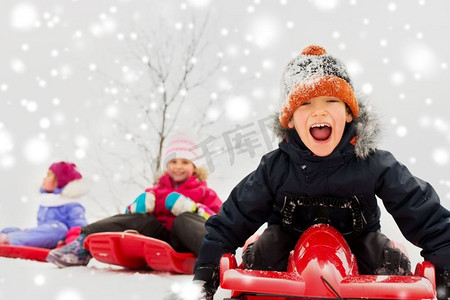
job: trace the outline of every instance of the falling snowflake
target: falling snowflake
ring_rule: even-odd
[[[30,163],[37,164],[41,163],[45,161],[49,158],[51,152],[51,148],[49,143],[43,138],[39,137],[35,137],[28,140],[25,144],[24,149],[24,153],[25,157]]]
[[[80,293],[80,292],[72,288],[67,288],[58,293],[55,299],[56,300],[84,300],[84,298]]]
[[[34,281],[35,285],[40,286],[44,285],[46,281],[45,276],[41,274],[39,274],[34,277]]]
[[[26,31],[34,28],[39,19],[38,15],[39,15],[37,8],[33,5],[28,3],[19,3],[12,9],[10,17],[10,22],[12,27],[17,29]]]
[[[450,159],[448,150],[444,148],[438,148],[432,151],[432,157],[435,162],[436,163],[441,166],[447,165]]]
[[[423,75],[428,76],[435,75],[436,71],[438,68],[438,60],[435,54],[430,47],[425,44],[421,43],[411,43],[406,45],[403,51],[404,53],[404,62],[408,68],[419,76]]]
[[[230,99],[226,102],[225,107],[226,114],[229,119],[233,121],[244,121],[250,116],[251,108],[250,104],[248,99],[242,96],[238,96],[240,97],[235,97]]]
[[[329,11],[333,10],[338,6],[339,2],[339,0],[313,0],[312,2],[317,9],[323,11]]]

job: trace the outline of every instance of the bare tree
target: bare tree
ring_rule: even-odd
[[[142,98],[138,97],[135,99],[140,101],[141,108],[145,113],[145,119],[157,133],[158,140],[157,145],[157,150],[155,159],[156,163],[152,171],[155,172],[161,167],[162,149],[165,140],[167,136],[172,130],[179,115],[181,109],[187,101],[187,96],[192,90],[205,84],[208,79],[218,70],[219,66],[218,60],[210,65],[205,64],[203,70],[199,70],[198,58],[203,55],[208,45],[208,41],[203,39],[206,28],[207,20],[202,23],[198,24],[194,22],[190,24],[188,30],[189,34],[183,39],[170,40],[171,32],[166,32],[163,37],[164,41],[155,43],[150,39],[143,44],[140,50],[134,52],[135,58],[140,59],[145,63],[148,80],[148,85],[153,90],[158,90],[157,99]],[[136,139],[135,143],[142,147],[144,152],[150,150],[143,146]],[[151,37],[151,39],[158,35],[155,31]],[[152,111],[151,106],[155,107],[157,103],[157,109]],[[155,119],[155,112],[158,118]]]
[[[174,129],[178,122],[189,123],[182,127],[192,128],[192,131],[199,132],[214,121],[206,118],[207,110],[228,91],[215,91],[218,97],[210,97],[210,90],[216,90],[208,85],[222,65],[214,39],[208,33],[208,16],[200,20],[194,18],[176,27],[164,20],[159,20],[158,25],[149,30],[136,34],[137,38],[128,43],[128,48],[123,59],[116,63],[125,74],[122,78],[112,80],[108,74],[100,72],[96,73],[108,81],[107,88],[111,91],[110,95],[120,116],[114,119],[114,131],[120,135],[112,141],[99,141],[99,152],[95,159],[99,164],[103,176],[112,176],[116,167],[121,166],[121,176],[120,183],[136,185],[143,189],[153,183],[161,168],[164,141]],[[183,109],[188,106],[196,112],[191,116],[181,116]],[[120,200],[116,207],[124,207]],[[116,162],[111,166],[111,160]],[[105,159],[105,152],[109,157]]]

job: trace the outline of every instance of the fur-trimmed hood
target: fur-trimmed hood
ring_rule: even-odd
[[[84,196],[89,192],[90,188],[90,182],[83,178],[71,181],[67,184],[60,193],[51,193],[41,192],[38,198],[38,200],[41,206],[50,207],[60,206],[72,203],[84,203],[86,198]]]
[[[373,109],[367,101],[361,100],[363,98],[358,96],[359,113],[359,117],[352,121],[355,125],[357,138],[355,146],[355,152],[356,156],[363,159],[368,157],[370,153],[377,149],[377,148],[381,134],[381,126],[379,118],[373,110]],[[293,129],[287,129],[282,127],[279,120],[279,113],[276,113],[274,117],[273,126],[274,133],[283,141],[286,137],[286,132]]]
[[[90,189],[90,183],[87,179],[83,178],[75,180],[74,180],[68,183],[64,188],[61,193],[62,196],[69,198],[78,198],[88,193]]]

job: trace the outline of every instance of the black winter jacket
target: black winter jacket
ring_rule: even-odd
[[[360,124],[354,121],[348,126],[340,143],[332,153],[325,157],[314,156],[304,145],[294,130],[287,130],[286,139],[279,144],[279,148],[263,156],[257,169],[246,177],[234,188],[217,215],[210,217],[206,224],[207,231],[196,266],[203,264],[218,264],[223,253],[234,253],[237,248],[243,246],[247,238],[266,222],[270,225],[282,223],[282,210],[286,196],[295,195],[311,196],[358,197],[364,218],[363,233],[380,230],[380,210],[377,204],[377,196],[381,199],[388,212],[392,215],[405,237],[415,245],[423,249],[421,253],[424,258],[438,266],[450,268],[450,212],[440,205],[439,197],[430,184],[412,175],[404,165],[397,161],[393,155],[386,151],[372,149],[361,155],[352,143],[355,136],[362,134],[358,129]]]

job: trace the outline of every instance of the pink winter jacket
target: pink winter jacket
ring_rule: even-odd
[[[222,202],[214,191],[207,187],[207,183],[198,179],[196,175],[191,176],[188,180],[176,186],[168,174],[164,174],[160,179],[156,185],[146,190],[146,192],[153,192],[155,195],[155,208],[152,213],[160,223],[161,222],[169,232],[176,216],[171,213],[165,206],[165,201],[168,194],[172,192],[177,192],[189,198],[198,203],[204,204],[213,211],[217,213],[222,204]]]

